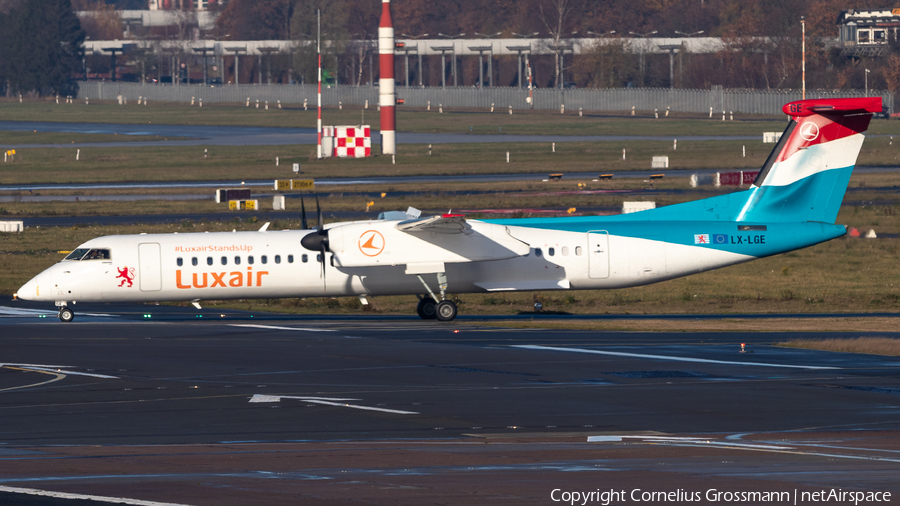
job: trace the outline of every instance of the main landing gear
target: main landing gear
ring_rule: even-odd
[[[65,323],[71,322],[74,318],[74,312],[66,306],[64,306],[59,309],[58,316],[61,321]]]
[[[417,313],[423,319],[436,319],[439,321],[451,321],[455,319],[458,313],[458,307],[453,301],[446,299],[447,279],[445,273],[438,273],[437,275],[440,294],[440,302],[436,302],[438,299],[425,281],[421,275],[416,275],[425,288],[428,294],[427,296],[421,297],[417,307]]]

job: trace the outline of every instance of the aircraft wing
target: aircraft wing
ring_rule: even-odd
[[[408,220],[400,222],[396,226],[397,229],[404,232],[413,234],[422,233],[459,234],[472,234],[472,227],[466,221],[464,215],[452,214],[446,214],[422,219]]]

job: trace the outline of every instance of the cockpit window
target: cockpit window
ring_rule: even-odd
[[[82,260],[109,260],[111,256],[109,249],[100,249],[96,248],[94,249],[80,248],[71,252],[64,260],[73,260],[77,261]]]
[[[89,249],[85,248],[80,248],[71,252],[64,260],[80,260],[88,253]]]
[[[109,249],[91,249],[88,253],[82,260],[108,260],[111,258]]]

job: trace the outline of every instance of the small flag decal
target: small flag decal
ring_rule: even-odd
[[[694,244],[710,244],[710,235],[708,234],[695,234],[694,237]]]

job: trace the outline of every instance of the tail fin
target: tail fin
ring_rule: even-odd
[[[785,104],[782,111],[792,117],[789,124],[748,192],[748,197],[737,216],[737,221],[772,222],[812,222],[834,223],[873,113],[882,111],[881,97],[807,100]]]

